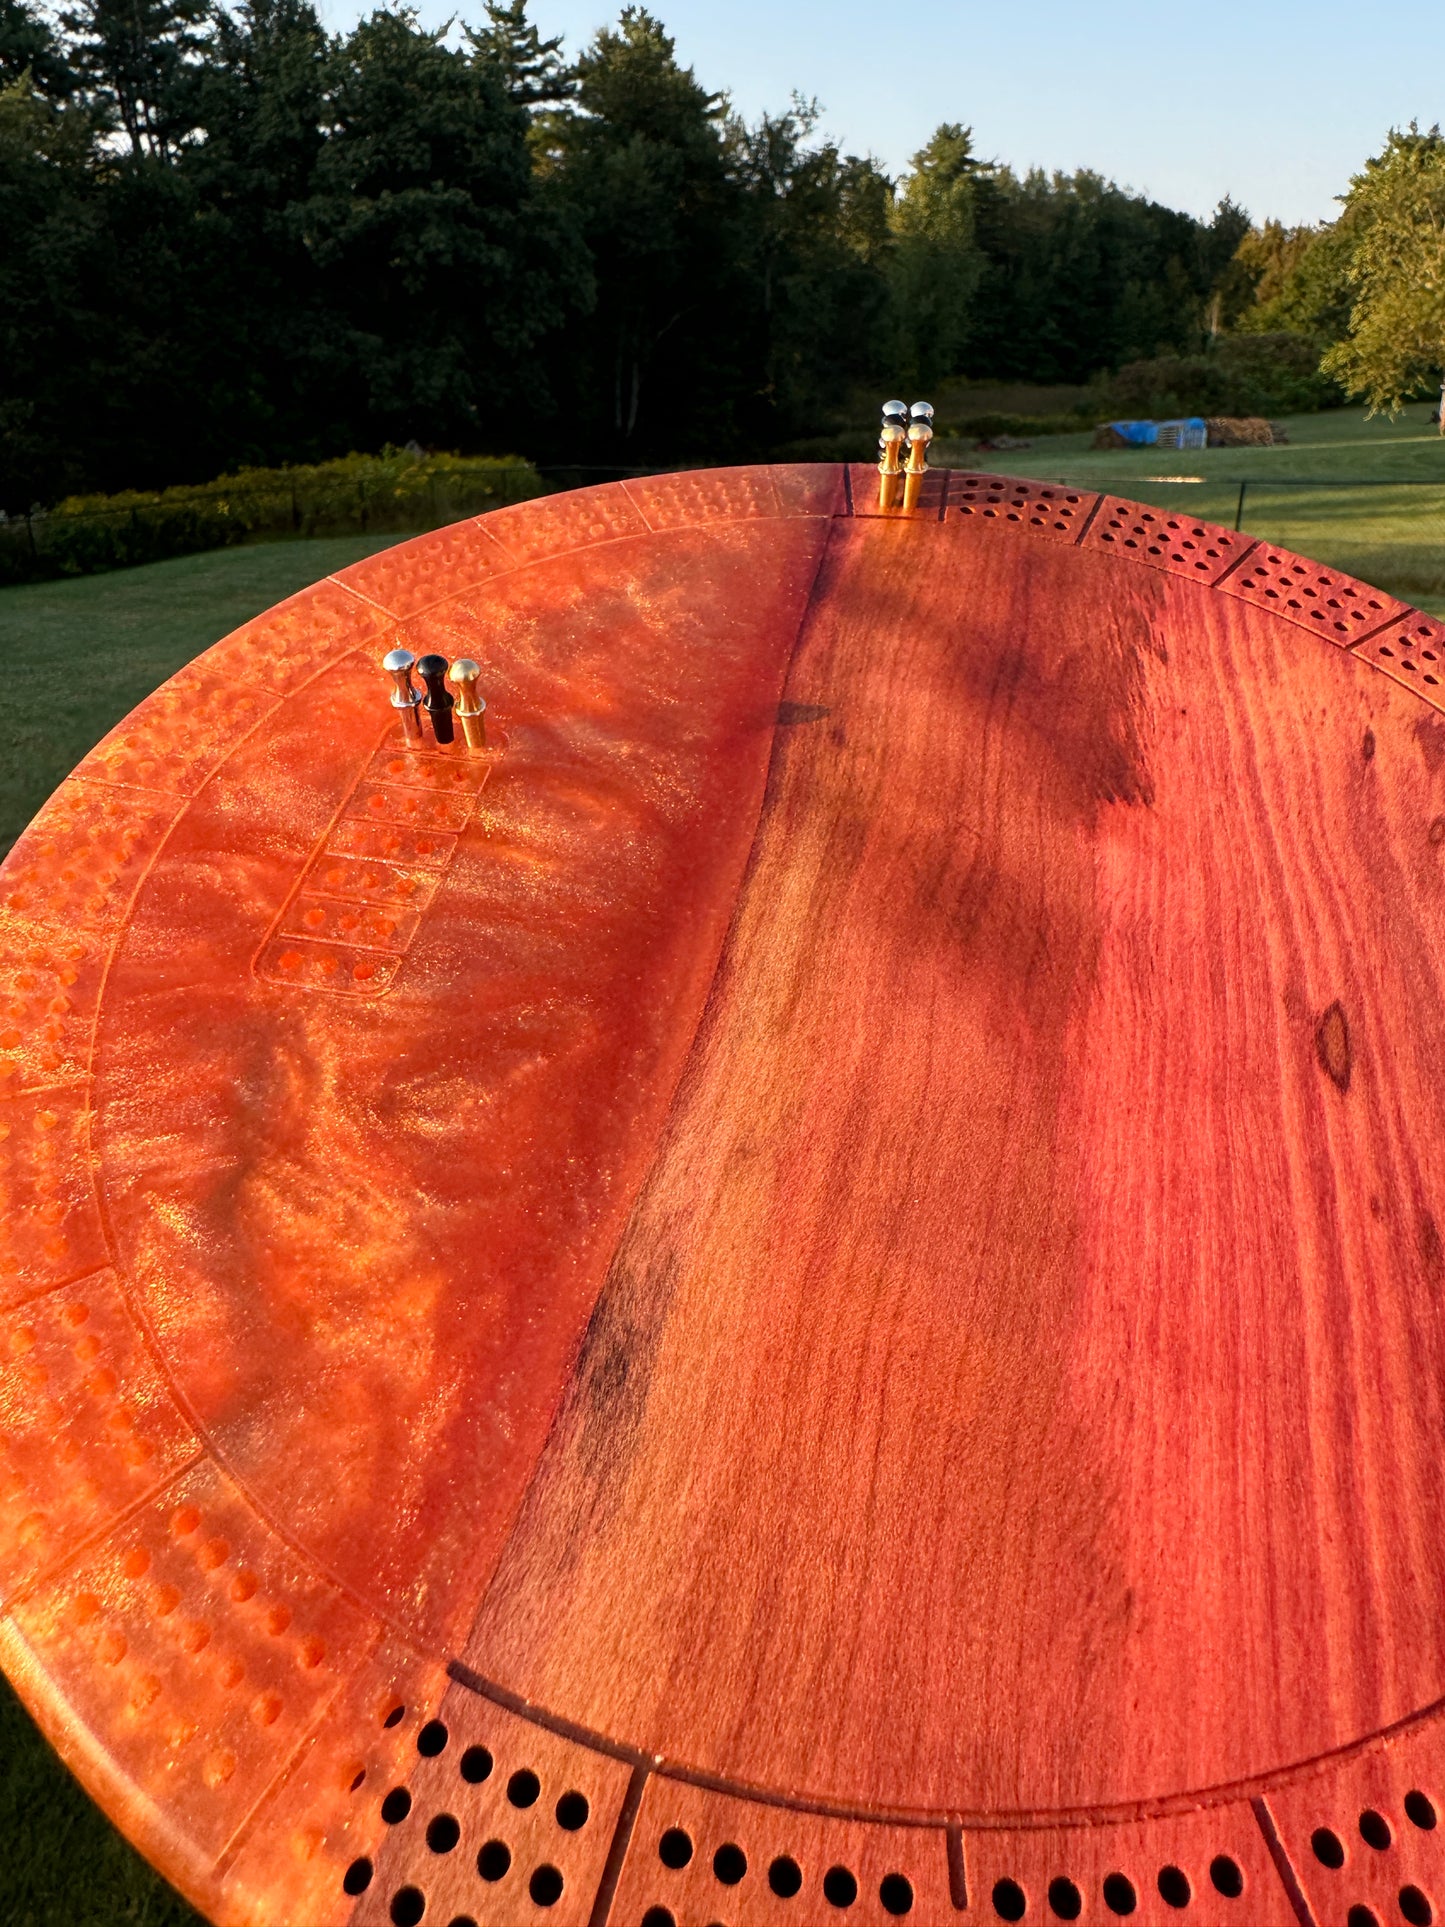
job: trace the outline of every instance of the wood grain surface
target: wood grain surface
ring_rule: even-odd
[[[1441,625],[1249,537],[1047,485],[939,475],[914,516],[878,516],[869,472],[786,468],[656,479],[510,509],[370,559],[208,652],[99,746],[0,868],[0,1178],[0,1659],[65,1756],[150,1857],[226,1926],[567,1921],[582,1927],[958,1919],[1424,1923],[1445,1905],[1437,1816],[1445,1812],[1445,1457],[1445,714]],[[391,738],[377,657],[396,640],[482,661],[493,747],[409,756]]]

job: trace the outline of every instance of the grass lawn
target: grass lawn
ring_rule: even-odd
[[[963,445],[939,441],[936,458],[946,465],[1066,481],[1233,526],[1245,483],[1242,528],[1399,595],[1433,614],[1445,616],[1445,441],[1428,421],[1426,406],[1414,403],[1395,421],[1367,418],[1361,407],[1287,419],[1288,444],[1269,448],[1179,450],[1093,450],[1090,433],[1040,437],[1028,449],[970,453]]]
[[[0,588],[0,856],[7,849],[41,804],[88,750],[147,694],[203,649],[248,619],[330,572],[405,538],[391,533],[238,547],[105,574]]]

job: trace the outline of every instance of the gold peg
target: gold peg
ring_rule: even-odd
[[[387,653],[382,662],[383,669],[391,677],[393,685],[390,697],[391,706],[399,712],[405,742],[408,748],[420,748],[424,741],[424,733],[419,713],[422,692],[411,682],[411,671],[417,659],[405,648],[396,648]]]
[[[923,477],[927,471],[927,451],[933,437],[932,419],[934,411],[928,403],[918,402],[913,405],[906,433],[908,445],[906,474],[903,486],[905,512],[910,512],[916,507],[921,493]]]
[[[907,433],[907,409],[901,401],[891,401],[883,404],[883,418],[879,441],[879,508],[887,512],[897,506],[903,474],[902,455]]]
[[[481,672],[478,664],[474,660],[462,658],[453,662],[450,671],[450,679],[457,689],[454,714],[461,725],[468,750],[479,751],[487,747],[485,727],[485,702],[477,693],[476,684]]]

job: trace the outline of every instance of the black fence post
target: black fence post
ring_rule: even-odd
[[[1234,526],[1236,532],[1241,531],[1247,486],[1247,481],[1242,480],[1239,484],[1238,498]]]

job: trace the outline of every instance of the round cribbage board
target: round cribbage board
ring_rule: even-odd
[[[213,647],[127,717],[47,803],[0,873],[0,1661],[62,1756],[152,1862],[225,1927],[637,1927],[1079,1919],[1366,1927],[1445,1912],[1445,891],[1445,628],[1381,594],[1248,537],[1088,493],[957,473],[932,475],[915,513],[879,515],[871,471],[785,466],[657,478],[534,501],[412,541],[324,581]],[[377,662],[394,645],[478,658],[492,736],[484,753],[403,747]]]

